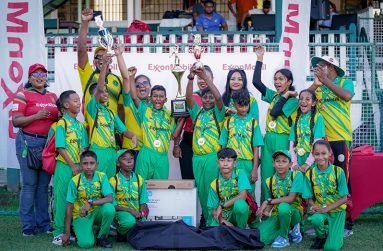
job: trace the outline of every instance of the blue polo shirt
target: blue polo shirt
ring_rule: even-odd
[[[213,12],[212,17],[211,19],[207,18],[206,14],[201,14],[199,18],[196,21],[196,25],[197,29],[199,28],[203,28],[204,31],[219,31],[221,30],[221,26],[225,23],[225,20],[223,16],[215,12]]]

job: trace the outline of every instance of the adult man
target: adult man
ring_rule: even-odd
[[[89,23],[92,19],[93,15],[93,9],[85,9],[82,11],[81,20],[82,20],[80,29],[79,34],[79,38],[77,51],[78,61],[78,70],[81,82],[82,90],[84,94],[83,103],[84,101],[84,108],[90,100],[93,92],[97,84],[98,78],[102,65],[102,56],[106,53],[106,49],[102,47],[97,47],[94,52],[94,58],[93,62],[94,70],[92,68],[89,61],[87,49],[86,45],[87,35]],[[108,90],[109,96],[108,108],[115,112],[117,112],[122,121],[124,121],[124,112],[122,104],[122,81],[121,77],[116,76],[109,71],[106,78],[106,86]]]
[[[321,57],[313,57],[311,60],[311,64],[314,69],[315,75],[314,83],[308,88],[315,91],[318,99],[318,108],[325,120],[325,134],[331,146],[334,158],[334,165],[341,167],[345,173],[349,191],[351,192],[349,173],[351,154],[352,132],[350,114],[350,109],[352,97],[354,96],[354,86],[352,80],[348,79],[344,77],[344,70],[339,67],[339,63],[334,57],[328,56]],[[345,236],[348,236],[352,234],[352,223],[350,215],[346,220],[345,229]]]
[[[219,30],[227,31],[228,27],[226,22],[223,16],[219,14],[214,11],[215,6],[215,2],[212,0],[206,0],[204,3],[205,14],[201,14],[197,20],[196,23],[196,27],[198,31],[221,31]]]
[[[241,30],[244,25],[245,21],[250,19],[248,15],[248,11],[257,7],[257,0],[229,0],[228,3],[228,7],[231,13],[236,17],[237,25],[237,30]],[[234,9],[232,4],[236,4],[236,12]]]

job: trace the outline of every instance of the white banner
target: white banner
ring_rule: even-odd
[[[279,51],[283,52],[284,56],[284,67],[289,69],[292,71],[294,78],[294,85],[298,91],[305,89],[308,87],[306,83],[306,78],[309,74],[309,51],[308,42],[309,44],[310,15],[311,1],[307,0],[284,0],[282,5],[282,32],[279,47]]]
[[[18,129],[14,128],[11,121],[11,111],[13,99],[17,92],[22,89],[23,84],[27,82],[28,76],[27,72],[30,65],[36,63],[40,63],[46,65],[46,53],[45,44],[42,1],[0,0],[0,54],[2,57],[0,75],[1,86],[0,97],[1,106],[0,119],[0,167],[6,167],[19,168],[15,152],[15,144],[14,140]]]
[[[255,54],[249,53],[230,53],[226,54],[203,54],[201,61],[206,65],[210,66],[214,75],[214,82],[222,94],[225,89],[227,74],[230,69],[239,68],[245,70],[247,77],[248,89],[258,101],[260,119],[260,125],[262,132],[264,132],[266,112],[268,108],[268,104],[262,101],[259,93],[252,84],[253,73],[256,60]],[[146,74],[151,80],[152,86],[158,84],[162,85],[166,88],[167,92],[168,101],[166,105],[170,110],[170,100],[175,98],[177,90],[177,83],[175,78],[171,72],[173,66],[174,59],[169,57],[170,54],[139,53],[135,54],[124,54],[125,61],[128,66],[136,66],[138,70],[138,74]],[[77,56],[76,52],[60,52],[58,48],[55,53],[55,83],[51,83],[50,90],[54,92],[58,95],[62,92],[69,89],[73,89],[82,96],[81,86],[77,69]],[[283,57],[282,53],[276,52],[270,52],[265,54],[262,75],[262,80],[269,88],[274,89],[273,82],[274,73],[283,66]],[[183,91],[185,92],[189,70],[195,60],[192,54],[182,53],[179,56],[181,65],[185,70],[181,83]],[[173,158],[171,149],[169,152],[170,170],[170,179],[180,179],[179,161]],[[115,74],[120,75],[115,58],[110,68]],[[89,53],[89,58],[93,58],[93,53]],[[195,91],[197,87],[195,83]]]

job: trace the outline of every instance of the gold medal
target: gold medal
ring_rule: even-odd
[[[115,139],[114,136],[110,136],[110,142],[113,143],[114,143]]]
[[[161,144],[160,140],[156,139],[153,143],[156,148],[157,146],[157,148],[161,146]]]
[[[305,154],[305,150],[303,148],[299,148],[297,152],[299,156],[303,156]]]
[[[268,125],[270,127],[268,128],[274,129],[276,126],[276,122],[274,121],[270,121]]]
[[[205,144],[205,140],[202,136],[201,138],[199,138],[197,142],[199,146],[200,145],[201,146]]]

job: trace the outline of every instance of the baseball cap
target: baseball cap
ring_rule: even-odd
[[[106,51],[106,49],[104,47],[100,46],[98,46],[94,51],[94,55],[95,55],[101,50]]]
[[[44,71],[45,72],[47,72],[47,70],[44,65],[38,63],[31,65],[29,68],[28,72],[28,76],[32,74],[31,73],[35,72],[38,69],[40,69]]]
[[[113,161],[115,165],[115,167],[117,163],[119,158],[124,154],[127,152],[130,152],[132,156],[135,156],[136,152],[134,150],[130,149],[120,149],[120,151],[119,149],[115,155],[114,154]]]
[[[340,65],[338,60],[336,58],[329,56],[324,56],[320,57],[314,56],[311,60],[311,64],[314,69],[317,65],[319,63],[322,61],[323,61],[334,66],[336,69],[339,77],[343,77],[345,73],[343,69],[338,65]]]
[[[275,152],[274,153],[272,156],[272,157],[274,160],[277,156],[282,155],[286,156],[291,162],[292,158],[291,155],[288,150],[279,150]]]

